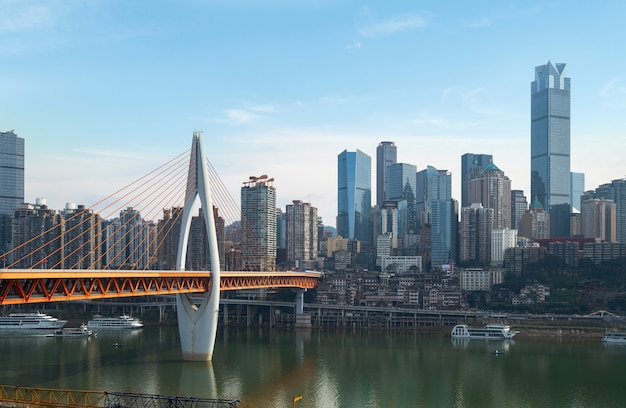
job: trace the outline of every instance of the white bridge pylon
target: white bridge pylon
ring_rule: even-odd
[[[189,361],[211,361],[213,354],[216,336],[219,310],[220,284],[220,264],[212,201],[206,160],[202,149],[201,132],[194,131],[193,136],[185,199],[176,263],[176,270],[185,271],[186,257],[193,209],[199,198],[203,211],[206,229],[208,236],[211,271],[211,286],[209,291],[203,295],[201,303],[197,306],[193,301],[190,294],[176,294],[177,312],[179,331],[183,355],[183,359]]]

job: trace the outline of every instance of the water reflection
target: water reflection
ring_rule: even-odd
[[[245,330],[219,330],[213,363],[183,361],[176,328],[145,328],[139,331],[102,334],[88,340],[64,338],[0,338],[0,384],[55,388],[151,393],[189,397],[238,399],[257,407],[289,408],[295,395],[304,395],[297,408],[416,407],[561,407],[565,406],[618,407],[622,403],[623,358],[626,354],[626,347],[602,347],[601,342],[577,343],[522,339],[514,341],[451,340],[447,335],[406,332],[340,332]],[[503,356],[490,355],[495,350],[503,350]],[[114,342],[123,343],[122,347],[113,347]]]
[[[500,354],[509,351],[511,347],[515,344],[514,340],[506,339],[508,340],[488,340],[478,339],[456,338],[451,338],[452,348],[464,350],[484,350],[494,354]]]

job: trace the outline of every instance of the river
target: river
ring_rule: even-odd
[[[302,331],[259,329],[219,329],[213,362],[183,362],[177,329],[173,327],[147,327],[136,331],[100,332],[96,338],[72,338],[0,336],[0,384],[47,388],[113,391],[198,397],[238,399],[254,407],[288,408],[293,406],[293,398],[302,395],[296,406],[300,408],[450,407],[465,408],[506,407],[600,407],[605,408],[626,406],[625,382],[626,346],[605,346],[597,339],[589,340],[516,338],[514,342],[480,341],[453,342],[448,334],[423,332]]]

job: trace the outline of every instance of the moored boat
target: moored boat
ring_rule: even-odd
[[[507,339],[512,339],[519,332],[511,330],[509,325],[501,324],[488,324],[481,328],[475,328],[464,324],[461,324],[454,327],[451,332],[452,338],[480,339],[484,339],[488,340],[492,339],[496,340]]]
[[[104,317],[99,315],[95,315],[88,323],[87,325],[89,329],[137,329],[143,327],[143,323],[139,319],[126,315],[121,315],[117,317]]]
[[[61,329],[67,322],[66,320],[62,320],[44,313],[35,312],[33,313],[12,313],[7,316],[0,316],[0,333],[19,333],[23,332],[27,333],[48,332],[58,329]]]
[[[626,346],[626,333],[610,331],[606,332],[602,339],[603,343],[610,344],[625,344]]]

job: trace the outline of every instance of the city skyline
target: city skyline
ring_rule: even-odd
[[[419,172],[429,165],[452,173],[452,197],[461,201],[461,156],[466,153],[488,154],[511,181],[512,187],[530,197],[530,85],[536,65],[565,62],[572,82],[571,171],[585,174],[586,191],[626,175],[619,153],[626,150],[626,140],[621,133],[626,124],[626,74],[622,57],[609,45],[626,34],[620,19],[626,6],[614,0],[600,4],[545,2],[486,2],[479,5],[438,3],[417,7],[410,1],[370,7],[358,2],[248,2],[210,3],[193,1],[177,4],[158,2],[147,8],[123,2],[22,2],[0,1],[0,91],[0,132],[14,131],[25,143],[25,202],[44,197],[50,208],[61,210],[67,202],[90,205],[186,150],[194,129],[203,130],[206,155],[236,199],[242,182],[252,175],[273,174],[279,208],[299,199],[317,208],[325,224],[334,226],[337,214],[336,156],[343,150],[361,150],[373,159],[380,141],[393,141],[397,147],[397,162],[416,165]],[[376,186],[374,166],[372,186]]]

